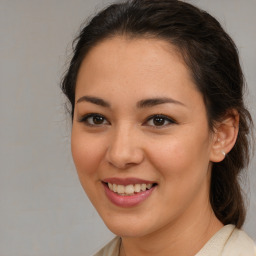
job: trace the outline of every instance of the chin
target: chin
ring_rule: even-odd
[[[147,231],[143,228],[137,227],[139,226],[133,227],[132,228],[131,224],[128,224],[126,225],[107,225],[107,226],[111,232],[118,236],[123,237],[141,237],[147,235]]]
[[[111,232],[121,237],[142,237],[150,234],[157,230],[157,229],[158,228],[153,225],[149,225],[149,223],[154,223],[154,221],[150,219],[149,215],[148,217],[144,216],[144,218],[136,214],[136,216],[128,216],[125,214],[121,215],[123,216],[114,216],[111,218],[103,216],[102,217],[105,224]]]

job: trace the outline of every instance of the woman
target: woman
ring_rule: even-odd
[[[238,176],[249,160],[249,137],[251,118],[243,103],[244,82],[236,48],[231,39],[212,16],[187,3],[171,0],[135,0],[112,5],[94,17],[82,31],[77,39],[72,60],[62,83],[62,89],[71,103],[71,114],[73,122],[71,143],[73,157],[82,186],[108,228],[118,236],[95,255],[125,256],[134,255],[247,255],[256,255],[253,241],[241,230],[245,217],[245,210],[238,180]]]

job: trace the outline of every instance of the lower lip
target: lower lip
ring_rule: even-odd
[[[107,184],[103,183],[103,184],[105,191],[106,194],[109,200],[114,204],[120,207],[132,207],[137,205],[141,203],[149,197],[155,188],[155,186],[148,190],[128,196],[123,196],[116,193],[112,191],[108,188]]]

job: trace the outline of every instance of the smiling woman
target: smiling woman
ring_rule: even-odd
[[[82,31],[77,39],[72,61],[62,83],[62,88],[71,103],[71,115],[73,120],[71,144],[73,157],[80,181],[87,195],[107,226],[117,237],[95,255],[127,256],[132,255],[247,255],[255,255],[255,250],[252,240],[240,229],[244,221],[245,212],[237,176],[249,161],[249,137],[251,118],[243,103],[243,78],[235,45],[216,20],[208,14],[184,2],[171,0],[159,1],[135,0],[112,5],[94,17]]]

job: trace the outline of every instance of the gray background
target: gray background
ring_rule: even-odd
[[[111,1],[88,0],[0,0],[0,119],[1,123],[0,128],[1,141],[0,146],[1,161],[0,184],[0,256],[7,256],[83,256],[89,255],[114,236],[105,227],[85,195],[79,183],[70,153],[70,123],[64,109],[65,100],[59,89],[59,82],[70,52],[71,42],[81,23],[84,19]],[[256,80],[256,28],[256,0],[194,0],[189,2],[194,3],[216,16],[222,24],[234,39],[240,51],[242,64],[249,87],[249,93],[247,100],[254,117],[256,112],[256,88],[255,84]],[[255,170],[256,162],[255,157],[250,168],[249,180],[250,186],[246,185],[246,190],[250,197],[249,201],[250,205],[247,221],[244,228],[256,241],[256,175]]]

